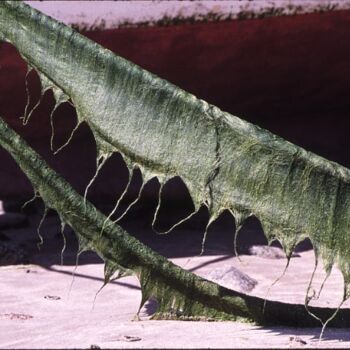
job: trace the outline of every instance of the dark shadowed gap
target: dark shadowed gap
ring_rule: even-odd
[[[187,218],[192,215],[194,215],[194,208],[190,194],[185,184],[180,177],[176,176],[165,183],[163,187],[160,199],[161,200],[159,210],[156,217],[154,217],[153,227],[157,233],[171,232],[173,230],[180,227],[181,224],[185,223]]]
[[[28,123],[31,116],[39,106],[42,100],[41,87],[40,80],[34,69],[28,66],[26,75],[25,76],[25,87],[26,101],[24,110],[23,114],[20,118],[24,125]]]

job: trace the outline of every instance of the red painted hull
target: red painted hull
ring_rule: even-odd
[[[350,81],[350,11],[335,11],[327,13],[201,24],[109,30],[84,33],[89,37],[107,48],[223,109],[260,125],[308,149],[349,166],[350,162],[350,139],[347,135],[350,125],[350,100],[348,96]],[[0,114],[61,173],[78,188],[81,192],[94,172],[95,160],[95,147],[90,133],[85,126],[75,136],[71,145],[58,156],[53,157],[48,149],[51,132],[48,118],[52,104],[51,94],[47,96],[26,127],[22,126],[19,117],[23,113],[25,102],[25,90],[24,79],[26,67],[13,47],[4,43],[0,48]],[[32,192],[30,184],[7,154],[1,150],[0,199],[19,196],[28,197]],[[120,160],[109,164],[102,175],[103,180],[91,189],[92,196],[114,198],[121,188],[126,178],[126,170],[121,168]],[[62,143],[74,123],[74,111],[67,106],[59,109],[56,115],[56,143]],[[35,78],[32,85],[33,96],[38,96],[39,87]]]

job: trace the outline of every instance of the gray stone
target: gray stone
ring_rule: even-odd
[[[17,213],[5,213],[1,215],[0,216],[0,229],[5,229],[23,227],[27,226],[29,222],[27,216],[23,214]]]
[[[225,266],[212,270],[206,277],[207,279],[217,283],[227,288],[237,290],[243,292],[249,292],[254,289],[258,282],[246,274],[242,272],[236,268],[230,265],[225,265]]]
[[[285,259],[286,255],[282,249],[278,247],[274,247],[265,245],[261,245],[257,246],[253,246],[249,248],[249,252],[251,255],[255,255],[263,258],[272,259]],[[299,255],[293,252],[292,257],[299,257]]]
[[[11,265],[27,263],[28,262],[28,258],[26,253],[25,252],[22,248],[10,243],[6,242],[1,242],[0,240],[0,266]]]

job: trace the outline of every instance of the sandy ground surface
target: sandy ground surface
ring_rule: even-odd
[[[28,227],[4,230],[7,236],[26,247],[27,251],[32,252],[29,264],[6,265],[0,267],[0,348],[7,348],[129,348],[305,348],[318,346],[322,348],[350,348],[350,334],[348,329],[327,329],[323,341],[318,343],[320,328],[303,329],[283,327],[265,327],[249,324],[230,322],[153,321],[149,319],[156,306],[156,301],[149,301],[141,312],[141,321],[133,321],[138,308],[141,296],[138,280],[133,277],[125,277],[108,285],[98,294],[94,304],[94,299],[103,282],[103,264],[91,253],[84,253],[73,277],[75,251],[73,235],[68,232],[68,245],[63,266],[59,264],[61,244],[57,217],[49,217],[43,227],[45,242],[39,253],[32,246],[37,240],[34,225],[38,217]],[[185,253],[192,250],[182,248],[183,254],[175,254],[174,242],[161,243],[157,237],[155,247],[162,247],[164,255],[167,252],[173,262],[205,277],[215,269],[226,269],[233,266],[259,282],[250,293],[264,297],[270,285],[282,272],[286,263],[285,259],[271,259],[255,256],[241,255],[240,260],[217,246],[209,246],[207,256],[189,256]],[[269,299],[303,303],[306,289],[313,267],[314,258],[312,250],[305,250],[298,253],[292,260],[289,268],[283,278],[271,289]],[[334,271],[328,281],[320,299],[313,305],[336,306],[341,296],[342,279],[338,271]],[[324,275],[320,268],[315,279],[315,290],[319,286]],[[178,235],[186,235],[189,241],[195,241],[188,229],[179,230]],[[225,283],[231,282],[226,278]]]

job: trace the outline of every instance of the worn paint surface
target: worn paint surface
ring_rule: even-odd
[[[181,177],[187,186],[193,200],[196,212],[203,205],[208,208],[210,215],[209,226],[226,208],[234,215],[238,229],[247,217],[254,215],[261,221],[265,233],[269,240],[279,239],[289,259],[297,244],[306,237],[310,238],[314,246],[317,258],[321,257],[328,273],[334,264],[338,265],[344,277],[344,299],[348,298],[350,252],[348,248],[349,244],[350,170],[306,151],[260,128],[222,111],[103,48],[63,25],[21,3],[13,2],[3,2],[0,7],[0,31],[2,39],[15,45],[30,67],[38,72],[42,85],[42,92],[52,89],[58,105],[71,99],[77,111],[79,123],[86,122],[92,130],[96,141],[98,154],[96,175],[107,159],[115,152],[121,152],[130,171],[138,167],[142,172],[144,184],[156,176],[161,184],[160,195],[165,182],[176,176]],[[121,267],[136,271],[139,275],[146,297],[153,293],[160,293],[160,298],[170,292],[175,293],[171,303],[179,303],[175,309],[184,310],[183,304],[190,296],[189,290],[179,293],[170,282],[159,275],[155,264],[140,274],[136,265],[121,264]],[[200,304],[193,300],[185,308],[186,317],[203,315],[207,317],[226,318],[222,312],[259,320],[268,320],[268,312],[262,316],[259,301],[251,312],[241,314],[239,310],[247,310],[246,302],[236,298],[230,307],[208,308],[207,298]],[[97,236],[91,233],[87,237],[90,242],[81,241],[83,245],[101,252],[103,234],[114,227],[109,220],[105,218]],[[64,217],[56,196],[44,194],[51,191],[36,179],[29,177],[49,206],[54,208]],[[95,224],[91,221],[91,228],[70,218],[64,220],[79,231],[92,230]],[[291,304],[288,308],[292,322],[305,313]],[[119,249],[108,257],[107,264],[114,254],[123,262],[131,251]],[[160,308],[160,315],[167,315],[170,303],[166,298]],[[225,303],[225,298],[219,292],[214,295],[215,304]],[[27,123],[31,114],[27,110],[22,120]],[[182,273],[172,275],[177,284]],[[214,287],[210,285],[203,289],[205,294]],[[142,255],[149,256],[148,252],[142,248]],[[67,190],[65,195],[70,196],[72,192]],[[82,202],[75,210],[81,210]],[[80,220],[92,220],[83,216]],[[200,287],[195,283],[194,291]],[[147,281],[153,281],[152,287]]]

